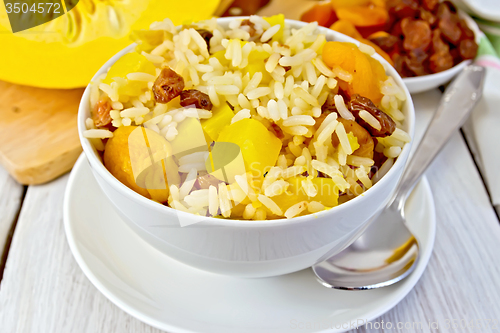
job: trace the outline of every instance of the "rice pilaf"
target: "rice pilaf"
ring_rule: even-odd
[[[90,104],[94,116],[86,121],[87,130],[84,134],[98,151],[104,152],[117,127],[139,126],[157,133],[166,146],[171,146],[189,122],[196,121],[202,125],[209,149],[185,154],[172,154],[171,161],[163,165],[168,181],[167,196],[162,200],[151,198],[175,209],[205,216],[258,220],[293,217],[323,211],[360,195],[382,177],[391,167],[410,137],[403,129],[404,115],[401,109],[407,97],[391,76],[379,83],[381,99],[373,109],[353,110],[353,102],[365,103],[362,96],[355,102],[341,89],[356,79],[354,75],[338,66],[328,67],[321,53],[326,42],[325,35],[319,33],[317,23],[311,23],[299,29],[294,29],[285,24],[276,23],[276,19],[251,16],[247,20],[235,19],[225,29],[213,19],[177,28],[169,19],[151,24],[150,31],[142,35],[134,53],[147,61],[144,72],[128,69],[124,75],[110,77],[110,73],[100,76],[90,84]],[[206,162],[210,158],[213,137],[203,125],[213,117],[222,118],[222,107],[231,107],[225,127],[256,121],[282,142],[274,163],[259,173],[247,167],[244,173],[234,175],[231,182],[212,179]],[[166,67],[184,79],[183,91],[206,96],[203,105],[182,106],[178,96],[167,102],[159,103],[154,88]],[[384,118],[396,125],[391,133],[378,136],[369,133],[379,133],[384,130]],[[368,134],[365,143],[354,127],[359,122]],[[97,122],[95,115],[103,113],[110,119],[105,126]],[[375,53],[372,48],[362,45],[358,50],[369,57]],[[371,154],[357,153],[371,143]],[[380,111],[386,118],[378,117]]]

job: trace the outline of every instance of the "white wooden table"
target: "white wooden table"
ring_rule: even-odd
[[[3,278],[0,284],[0,333],[29,332],[118,332],[160,332],[125,313],[110,302],[91,285],[74,260],[68,246],[63,227],[62,207],[64,192],[68,179],[67,175],[47,184],[25,188],[11,179],[0,166],[0,249],[3,253],[0,274]],[[481,178],[461,133],[457,132],[427,173],[435,199],[437,219],[437,233],[434,251],[428,267],[421,279],[413,290],[400,304],[374,322],[383,323],[428,323],[439,322],[439,332],[500,332],[500,323],[495,330],[490,322],[490,328],[446,329],[446,320],[475,320],[500,319],[500,225]],[[418,111],[425,103],[437,103],[439,93],[435,92],[416,102],[417,116],[420,121],[427,121],[432,113]],[[389,330],[361,327],[358,332],[438,332],[425,326],[421,329],[395,329]],[[11,244],[9,235],[12,231],[13,236]]]

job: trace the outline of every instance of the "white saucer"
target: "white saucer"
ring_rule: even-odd
[[[148,324],[171,333],[183,332],[218,333],[341,332],[351,329],[350,322],[354,325],[377,318],[400,302],[414,286],[424,271],[432,252],[436,226],[434,205],[429,185],[425,178],[418,185],[407,202],[406,211],[410,227],[420,242],[422,256],[414,272],[406,279],[395,285],[381,289],[357,292],[328,289],[320,285],[310,269],[278,277],[258,279],[240,279],[208,273],[180,263],[164,255],[140,239],[116,214],[95,181],[86,158],[82,155],[74,167],[67,187],[64,205],[64,219],[66,235],[73,255],[86,276],[107,298],[129,314]]]
[[[456,4],[466,11],[474,15],[484,19],[496,22],[500,22],[500,9],[498,5],[498,0],[454,0],[455,4]]]

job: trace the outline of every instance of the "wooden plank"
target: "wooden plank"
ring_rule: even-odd
[[[498,219],[495,215],[485,188],[475,164],[462,136],[458,131],[432,164],[426,174],[433,192],[437,218],[437,230],[434,251],[426,271],[416,286],[402,302],[389,312],[371,323],[391,322],[395,328],[398,322],[407,323],[419,322],[424,323],[439,322],[439,332],[495,332],[490,329],[446,329],[446,319],[489,319],[498,318],[500,306],[488,301],[500,296],[500,290],[490,287],[500,285],[500,259],[497,254],[500,253],[500,227]],[[417,124],[428,124],[442,94],[436,90],[413,96],[416,112]],[[415,133],[415,148],[424,133],[425,126],[417,126]],[[437,332],[425,326],[422,330],[394,329],[390,332]],[[382,330],[363,327],[358,332],[382,332]]]
[[[1,278],[4,264],[6,247],[10,234],[12,228],[18,213],[21,206],[24,187],[13,179],[4,168],[0,166],[0,276]]]
[[[393,332],[437,332],[424,326],[430,322],[439,322],[440,332],[496,332],[491,329],[468,328],[463,330],[446,329],[447,319],[492,319],[497,318],[500,308],[497,301],[500,297],[500,291],[494,287],[500,285],[500,264],[499,251],[500,227],[470,154],[462,137],[457,133],[427,172],[435,198],[438,226],[435,249],[428,268],[414,290],[395,308],[373,322],[378,324],[391,322],[396,328],[397,323],[425,323],[422,329],[398,329],[386,330]],[[66,176],[46,185],[31,186],[28,191],[14,237],[0,291],[0,327],[7,332],[160,332],[126,314],[111,303],[93,287],[76,264],[67,245],[62,219],[62,206],[63,194],[67,181]],[[418,121],[428,121],[440,95],[435,92],[416,99]],[[362,327],[358,332],[382,332],[382,329]],[[422,136],[423,128],[418,128],[417,137]]]
[[[0,332],[149,332],[160,332],[130,316],[116,307],[94,288],[77,265],[70,251],[64,232],[62,212],[63,198],[68,176],[64,176],[46,185],[30,186],[27,193],[15,232],[0,290]]]
[[[396,324],[400,322],[440,322],[440,332],[457,332],[443,328],[447,319],[479,319],[496,318],[500,308],[496,300],[500,298],[500,290],[491,287],[500,285],[500,266],[499,249],[500,228],[474,164],[461,136],[457,134],[438,158],[427,174],[433,190],[437,207],[438,230],[434,254],[427,270],[414,290],[395,308],[377,320]],[[64,233],[62,217],[63,192],[67,181],[66,176],[46,185],[31,186],[28,191],[15,234],[0,292],[0,327],[7,332],[161,332],[138,321],[116,307],[97,291],[84,276],[71,255]],[[393,332],[430,332],[436,330],[424,330],[393,330]],[[361,328],[358,332],[381,332],[381,330]],[[476,332],[479,330],[470,329],[463,332]],[[484,328],[481,332],[495,332]]]
[[[46,89],[17,85],[0,81],[0,162],[11,175],[19,182],[25,184],[40,184],[51,180],[70,170],[81,152],[81,148],[76,127],[78,106],[84,89]]]

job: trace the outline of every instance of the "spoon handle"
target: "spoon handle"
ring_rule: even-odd
[[[456,130],[460,128],[467,119],[473,109],[482,96],[483,84],[486,70],[482,67],[474,65],[470,65],[463,70],[447,88],[440,102],[440,104],[418,146],[409,162],[396,191],[393,203],[399,209],[403,208],[406,197],[428,167]]]

